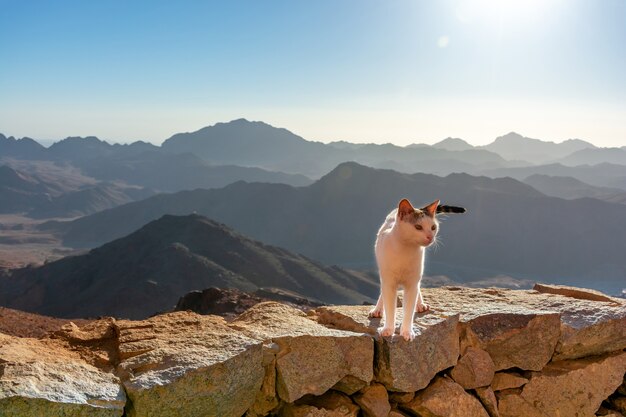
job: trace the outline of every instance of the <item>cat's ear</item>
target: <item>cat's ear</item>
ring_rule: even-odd
[[[440,200],[435,200],[435,201],[421,209],[423,211],[430,217],[434,217],[437,211],[437,208],[440,202]]]
[[[411,203],[410,203],[408,199],[402,199],[399,204],[398,209],[398,215],[400,219],[407,215],[412,214],[415,210]]]

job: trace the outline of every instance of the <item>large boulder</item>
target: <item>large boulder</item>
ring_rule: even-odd
[[[122,416],[126,399],[124,391],[117,377],[110,373],[105,372],[84,360],[79,353],[71,351],[54,340],[47,339],[43,340],[13,337],[0,333],[0,417],[18,416],[23,417],[48,415],[73,417],[84,416],[107,417]]]
[[[450,379],[443,377],[437,377],[434,382],[425,389],[417,394],[412,401],[399,405],[400,409],[408,411],[419,416],[473,417],[489,417],[488,413],[481,404],[479,400],[467,392],[459,385]]]
[[[179,312],[161,315],[142,321],[118,321],[120,363],[118,369],[130,400],[127,415],[131,417],[168,415],[173,417],[201,415],[227,417],[240,417],[252,404],[263,383],[264,373],[261,343],[229,328],[223,318],[215,316],[202,316],[189,312]]]
[[[511,308],[512,312],[484,314],[472,316],[467,315],[461,331],[462,335],[461,347],[477,347],[487,352],[492,359],[495,370],[509,369],[515,367],[526,370],[541,370],[549,361],[553,355],[560,332],[560,319],[558,313],[538,312],[529,311],[523,308]]]
[[[548,365],[540,372],[533,373],[528,383],[520,390],[501,391],[498,395],[499,399],[499,413],[503,417],[542,416],[569,416],[574,417],[593,416],[604,400],[619,387],[626,371],[626,352],[618,352],[597,357],[553,362]]]
[[[347,377],[369,384],[373,377],[374,346],[372,338],[368,335],[353,332],[330,329],[317,323],[301,311],[292,307],[275,302],[264,302],[256,305],[241,315],[229,325],[234,329],[260,342],[273,343],[277,346],[276,359],[276,388],[279,398],[288,403],[293,402],[307,394],[321,395]]]
[[[457,287],[443,287],[434,289],[424,289],[424,295],[434,310],[461,313],[461,323],[466,323],[470,329],[469,342],[476,342],[478,347],[489,342],[489,334],[475,337],[472,333],[481,332],[484,325],[488,333],[499,333],[501,347],[511,350],[517,349],[518,357],[503,360],[499,359],[494,346],[487,350],[496,364],[497,370],[513,367],[529,370],[539,370],[550,352],[555,335],[557,335],[557,343],[554,347],[554,355],[557,360],[571,359],[621,350],[626,348],[626,301],[612,298],[610,302],[585,299],[578,295],[574,298],[570,292],[554,293],[546,293],[533,290],[511,290],[498,288],[480,289]],[[560,333],[552,328],[555,318],[551,314],[558,314],[560,318]],[[541,360],[526,361],[532,356],[540,357]],[[512,338],[509,343],[503,344],[506,335]],[[488,331],[491,326],[494,332]]]

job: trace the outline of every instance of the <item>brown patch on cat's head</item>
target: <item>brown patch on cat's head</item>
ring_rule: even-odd
[[[424,213],[430,217],[435,217],[436,211],[437,213],[437,208],[440,202],[440,200],[435,200],[435,201],[426,206],[421,209]]]

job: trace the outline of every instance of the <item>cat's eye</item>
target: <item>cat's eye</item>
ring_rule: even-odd
[[[434,225],[431,227],[431,230],[435,231],[437,227],[438,226]]]
[[[417,230],[421,230],[424,228],[420,225],[416,225],[415,227]]]

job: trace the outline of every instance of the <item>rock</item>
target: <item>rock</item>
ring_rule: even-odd
[[[98,320],[86,323],[79,327],[75,323],[71,322],[65,325],[59,330],[48,336],[67,349],[77,353],[87,362],[107,372],[114,371],[119,360],[118,341],[117,329],[115,325],[115,319],[111,318],[105,318]]]
[[[498,410],[498,406],[496,397],[491,387],[480,387],[475,389],[477,395],[480,401],[488,413],[490,417],[500,417]]]
[[[281,417],[358,417],[358,407],[357,412],[353,412],[347,409],[341,408],[333,410],[329,410],[324,408],[319,408],[308,405],[303,405],[287,404],[281,411],[279,415]]]
[[[373,384],[367,387],[366,387],[353,397],[354,400],[361,408],[365,417],[388,417],[388,415],[391,410],[387,391],[383,385],[377,384]]]
[[[590,289],[573,287],[569,286],[561,285],[544,284],[536,283],[533,288],[533,290],[543,293],[562,295],[566,297],[576,298],[576,299],[614,303],[616,300],[598,291]]]
[[[211,316],[202,316],[189,312],[177,312],[157,316],[143,321],[118,321],[120,361],[118,369],[130,400],[127,415],[132,417],[164,415],[173,416],[194,416],[203,414],[224,417],[239,417],[252,405],[264,379],[263,357],[261,343],[229,328],[221,317]]]
[[[320,396],[307,395],[299,400],[294,404],[288,404],[281,409],[280,416],[283,417],[357,417],[359,412],[359,407],[353,403],[350,398],[338,392],[331,390]]]
[[[322,305],[321,303],[287,290],[274,288],[263,288],[259,289],[254,292],[246,292],[236,288],[221,288],[211,287],[201,291],[197,290],[189,292],[180,298],[174,310],[177,311],[184,311],[188,310],[205,315],[218,315],[226,317],[233,317],[244,312],[249,308],[261,302],[270,301],[279,301],[300,309],[310,309]]]
[[[622,383],[618,388],[616,392],[619,394],[626,396],[626,374]]]
[[[351,375],[347,375],[334,385],[332,389],[339,391],[348,395],[352,395],[366,386],[368,386],[366,382],[358,378]]]
[[[410,392],[425,388],[438,372],[455,365],[459,352],[457,323],[458,325],[458,315],[437,314],[431,313],[417,316],[414,325],[416,336],[415,341],[407,342],[397,334],[391,337],[381,338],[376,335],[376,331],[380,324],[380,319],[369,318],[368,314],[371,307],[365,306],[328,306],[315,309],[315,317],[318,322],[325,325],[344,330],[367,333],[375,335],[376,344],[375,372],[377,381],[382,383],[389,391]],[[398,308],[397,323],[402,321],[402,310]]]
[[[514,372],[497,372],[494,376],[493,380],[491,384],[491,388],[495,391],[499,391],[513,388],[517,388],[522,386],[528,382],[529,380]]]
[[[617,411],[608,409],[604,407],[601,406],[596,412],[596,416],[609,417],[624,417],[623,414]]]
[[[451,377],[460,385],[466,389],[471,389],[490,385],[494,376],[494,363],[488,353],[480,349],[469,346],[450,373]]]
[[[82,359],[79,354],[66,349],[53,340],[43,340],[13,337],[0,333],[0,416],[69,416],[94,416],[99,417],[122,416],[126,399],[124,391],[117,377],[101,370]]]
[[[477,289],[457,287],[441,287],[443,288],[422,289],[433,310],[461,314],[461,322],[465,323],[483,315],[498,314],[510,314],[559,313],[561,321],[561,333],[556,349],[555,359],[562,360],[602,354],[626,349],[626,300],[615,299],[613,303],[577,299],[555,294],[546,294],[531,290],[512,290],[495,288],[485,289]],[[496,357],[492,356],[498,370]]]
[[[369,384],[373,377],[374,348],[372,339],[369,335],[331,329],[323,326],[310,319],[300,310],[275,302],[257,304],[228,325],[256,340],[277,343],[279,350],[276,355],[277,391],[280,398],[286,402],[291,403],[307,394],[321,395],[348,376],[352,377]]]
[[[540,370],[546,365],[553,355],[560,332],[560,319],[558,313],[520,312],[514,313],[498,313],[481,315],[466,321],[461,331],[462,336],[461,347],[474,346],[486,351],[492,359],[496,370],[508,369],[515,367],[526,370]]]
[[[407,403],[413,399],[415,395],[415,393],[411,392],[406,393],[400,392],[393,392],[389,393],[389,398],[390,402],[397,404]]]
[[[433,383],[424,390],[416,394],[415,398],[411,401],[407,403],[399,405],[400,409],[405,410],[420,416],[473,417],[489,417],[487,412],[480,403],[480,401],[467,392],[459,385],[450,379],[443,377],[437,377]]]
[[[416,319],[416,339],[408,343],[398,335],[388,338],[376,338],[376,359],[375,366],[376,380],[384,384],[388,390],[405,392],[416,391],[426,387],[438,372],[455,365],[459,352],[457,323],[458,325],[458,316],[441,316],[430,314]]]
[[[626,397],[617,395],[619,396],[613,396],[609,399],[609,403],[612,409],[619,412],[623,414],[626,413]]]
[[[275,409],[280,404],[276,394],[276,354],[278,351],[278,346],[274,344],[263,345],[263,363],[265,376],[262,383],[260,391],[258,391],[253,404],[246,412],[246,417],[258,417],[267,415],[271,411]]]
[[[389,414],[388,413],[388,417],[407,417],[407,415],[397,410],[391,410]]]
[[[503,391],[499,398],[499,411],[502,417],[531,416],[592,416],[601,404],[621,383],[626,367],[626,351],[595,357],[549,363],[541,372],[534,373],[527,384],[522,388],[521,393]]]

